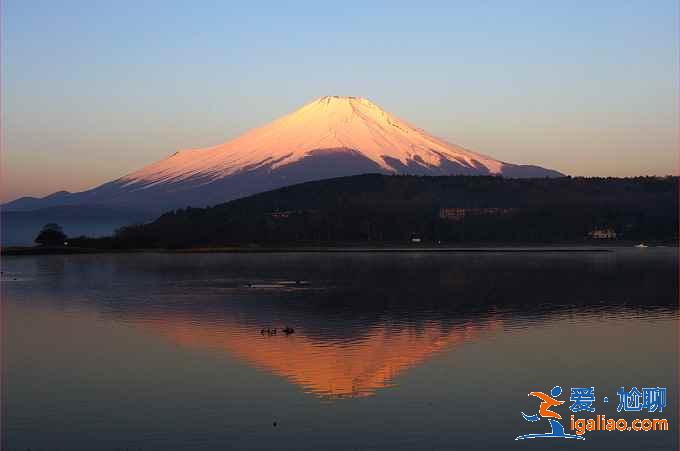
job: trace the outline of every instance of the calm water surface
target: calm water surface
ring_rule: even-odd
[[[299,449],[601,449],[622,450],[677,449],[677,260],[674,248],[619,249],[607,253],[301,254],[149,254],[4,257],[2,291],[5,351],[5,444],[8,449],[140,449],[144,450]],[[569,422],[569,387],[596,386],[596,412],[612,417],[667,417],[672,427],[670,432],[590,432],[586,441],[549,440],[513,441],[517,435],[548,430],[547,424],[524,422],[520,412],[536,413],[539,403],[526,395],[531,391],[549,391],[555,385],[564,386],[567,403],[555,409]],[[668,388],[668,405],[662,414],[615,413],[619,386],[659,386]],[[261,332],[276,327],[276,336]],[[293,328],[295,333],[283,334],[283,327]]]

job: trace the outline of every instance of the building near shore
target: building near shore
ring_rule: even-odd
[[[597,229],[591,230],[588,234],[589,237],[593,239],[617,239],[617,233],[614,229],[610,228],[606,228],[604,229]]]
[[[454,207],[452,208],[441,208],[439,212],[439,217],[445,220],[455,222],[462,221],[465,217],[474,216],[503,216],[511,214],[515,212],[516,208],[500,208],[496,207],[478,208],[460,208]]]

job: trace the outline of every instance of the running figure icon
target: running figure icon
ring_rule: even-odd
[[[541,401],[538,414],[528,415],[522,412],[523,419],[529,422],[536,422],[543,418],[547,419],[551,427],[551,431],[546,433],[539,433],[527,434],[518,436],[515,440],[531,439],[538,438],[558,438],[584,440],[585,438],[582,436],[565,433],[564,426],[558,420],[562,419],[561,415],[551,410],[551,408],[558,406],[566,401],[560,401],[554,398],[561,396],[562,388],[559,386],[554,386],[548,395],[542,392],[530,392],[528,396],[538,397]]]

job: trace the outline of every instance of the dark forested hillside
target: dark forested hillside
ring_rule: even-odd
[[[594,240],[599,234],[615,240],[674,241],[677,234],[678,200],[677,177],[597,178],[508,179],[490,176],[452,176],[444,177],[361,175],[299,184],[206,208],[187,208],[166,213],[152,223],[122,229],[107,243],[114,247],[167,247],[174,248],[257,243],[266,244],[365,242],[364,243],[421,241],[454,244],[469,242],[554,242]]]

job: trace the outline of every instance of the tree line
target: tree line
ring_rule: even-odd
[[[591,229],[613,228],[621,238],[638,241],[677,241],[678,197],[677,177],[595,178],[572,178],[510,179],[492,176],[453,176],[443,177],[375,175],[371,174],[311,182],[295,185],[206,208],[186,208],[169,211],[151,223],[121,228],[112,237],[93,239],[84,237],[71,239],[71,244],[86,247],[136,248],[179,248],[257,244],[404,243],[416,237],[423,242],[456,244],[470,242],[543,242],[585,241]],[[510,214],[470,214],[459,220],[449,220],[440,214],[444,207],[480,211],[510,211]]]

